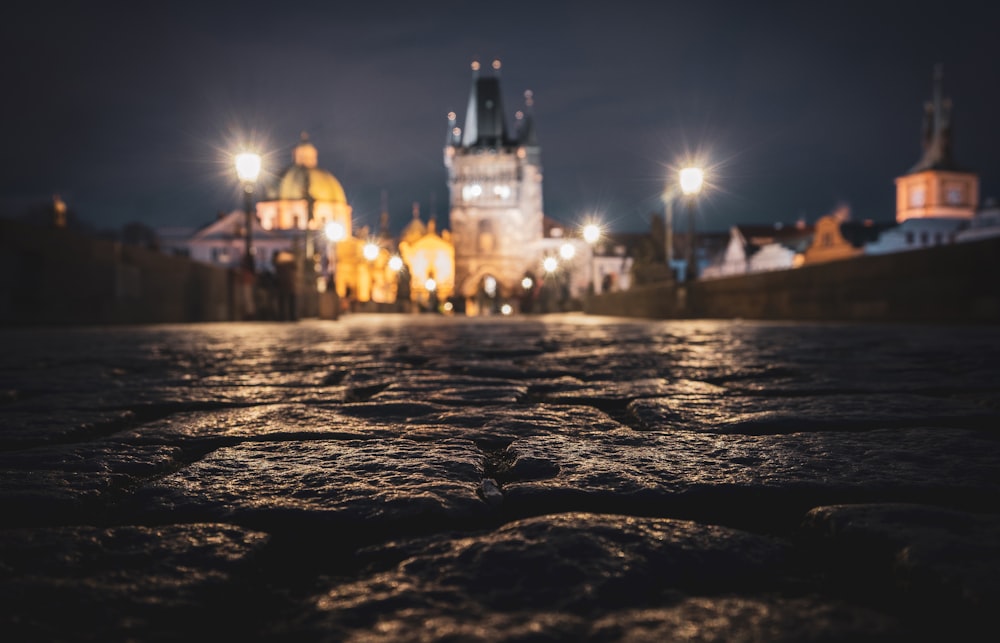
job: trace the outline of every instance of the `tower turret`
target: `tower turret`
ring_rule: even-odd
[[[534,131],[530,92],[526,93],[526,105],[513,132],[507,128],[499,77],[500,61],[493,61],[491,75],[482,74],[478,61],[472,65],[473,75],[465,121],[460,130],[449,114],[450,137],[444,153],[449,182],[451,234],[455,247],[456,293],[466,298],[467,310],[486,312],[520,292],[520,284],[526,272],[533,270],[539,261],[543,236],[542,184],[540,151]]]
[[[932,100],[925,103],[921,139],[923,154],[919,162],[911,168],[907,174],[896,179],[897,195],[897,207],[896,220],[900,223],[909,219],[969,219],[974,215],[978,205],[979,180],[977,175],[961,167],[953,160],[952,135],[951,100],[943,96],[943,67],[939,64],[934,67]]]

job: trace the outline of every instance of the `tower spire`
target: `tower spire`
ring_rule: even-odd
[[[480,76],[481,65],[476,61],[472,63],[473,79],[461,141],[462,147],[484,147],[495,148],[510,144],[504,117],[501,90],[496,72],[501,66],[498,60],[493,62],[494,76]]]
[[[951,100],[945,97],[943,91],[943,65],[939,63],[933,67],[933,91],[931,101],[925,103],[924,118],[922,135],[923,155],[919,163],[910,169],[910,174],[931,169],[950,170],[959,170],[952,157]]]
[[[533,93],[531,89],[524,91],[525,108],[524,106],[521,128],[519,135],[519,144],[527,146],[538,146],[533,114],[533,108],[534,102]]]
[[[389,223],[389,217],[387,197],[387,192],[384,188],[381,192],[381,206],[380,223],[379,236],[383,238],[390,238]]]
[[[447,114],[448,126],[445,145],[448,146],[458,145],[461,140],[461,130],[457,125],[457,114],[453,111],[451,111]]]

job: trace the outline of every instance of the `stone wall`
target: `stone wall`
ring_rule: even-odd
[[[0,219],[0,325],[108,324],[219,321],[230,319],[243,307],[236,274],[229,270],[200,264],[181,257],[170,256],[148,249],[83,236],[70,230],[39,227]]]
[[[584,311],[593,314],[662,318],[723,318],[864,321],[962,322],[1000,323],[1000,237],[982,241],[876,256],[867,256],[779,271],[696,282],[687,287],[666,284],[591,297]]]

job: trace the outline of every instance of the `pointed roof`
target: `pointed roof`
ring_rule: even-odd
[[[529,90],[524,91],[525,103],[525,108],[522,112],[518,112],[519,118],[518,142],[522,145],[527,146],[538,146],[533,110],[533,92]]]
[[[498,76],[481,77],[479,73],[480,66],[478,62],[472,64],[473,80],[461,142],[463,147],[499,147],[512,144],[507,131],[503,110],[502,97]],[[499,61],[494,61],[493,66],[494,70],[499,70]]]
[[[457,114],[453,111],[448,113],[447,117],[448,121],[448,132],[447,130],[445,145],[448,146],[459,145],[461,142],[461,130],[457,125]]]
[[[943,96],[943,66],[939,64],[934,67],[933,97],[931,102],[925,103],[922,144],[924,152],[920,161],[907,172],[912,174],[929,170],[964,171],[964,169],[956,164],[952,155],[951,113],[952,101]]]

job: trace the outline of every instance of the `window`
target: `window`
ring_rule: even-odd
[[[494,250],[496,242],[493,229],[492,221],[488,220],[481,220],[478,225],[478,241],[479,251],[483,253],[490,253]]]
[[[474,183],[463,186],[462,193],[463,200],[470,201],[478,198],[482,193],[482,187],[477,183]]]
[[[908,245],[913,245],[914,241],[914,233],[911,231],[907,231],[905,237],[907,246]]]

